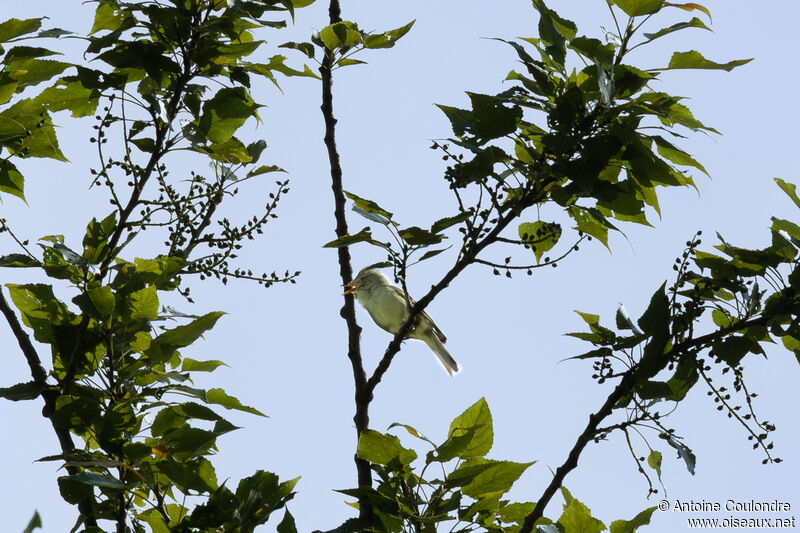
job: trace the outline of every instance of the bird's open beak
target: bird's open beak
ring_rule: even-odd
[[[351,281],[351,282],[344,284],[344,287],[349,287],[349,289],[344,292],[343,295],[346,295],[354,293],[354,291],[358,288],[358,284]]]

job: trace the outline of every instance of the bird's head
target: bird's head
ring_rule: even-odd
[[[349,288],[343,294],[352,294],[362,288],[369,289],[377,285],[384,284],[388,284],[388,280],[380,273],[376,270],[370,268],[366,268],[361,270],[351,282],[345,284],[344,286]]]

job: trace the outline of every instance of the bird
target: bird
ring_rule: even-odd
[[[366,268],[361,270],[351,282],[344,284],[349,289],[343,294],[353,294],[359,302],[367,311],[377,325],[392,334],[396,333],[408,315],[408,310],[405,291],[393,285],[378,270]],[[460,366],[445,348],[446,337],[426,312],[422,311],[416,317],[406,337],[421,340],[427,344],[449,375],[453,376],[460,371]],[[408,300],[412,306],[416,303],[409,296]]]

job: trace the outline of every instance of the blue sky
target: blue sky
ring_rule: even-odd
[[[644,68],[665,65],[672,50],[697,50],[717,62],[752,57],[756,60],[732,72],[665,73],[658,89],[687,97],[696,117],[723,132],[721,137],[692,136],[682,144],[713,176],[695,175],[699,190],[664,191],[661,218],[651,212],[653,228],[629,226],[610,240],[611,253],[595,242],[557,267],[506,280],[477,265],[467,270],[427,309],[448,337],[448,348],[465,369],[454,379],[447,377],[423,343],[408,341],[377,390],[371,413],[372,428],[383,430],[394,421],[412,425],[436,442],[444,439],[450,420],[479,398],[485,396],[494,416],[495,442],[491,458],[536,462],[509,495],[520,501],[535,500],[610,387],[592,381],[590,363],[562,361],[589,348],[562,333],[584,329],[575,309],[600,314],[609,325],[620,301],[635,318],[643,312],[653,291],[672,276],[671,265],[695,230],[703,229],[706,248],[714,244],[716,230],[734,244],[757,247],[768,244],[770,215],[799,220],[798,211],[773,183],[773,176],[797,182],[796,145],[796,25],[800,9],[794,2],[771,3],[772,12],[741,0],[710,0],[714,33],[688,29],[628,58]],[[262,289],[243,283],[192,283],[195,306],[175,300],[187,312],[222,310],[228,313],[190,355],[198,359],[223,359],[230,365],[197,385],[219,386],[271,416],[267,420],[233,413],[229,419],[244,428],[222,439],[216,463],[218,479],[239,479],[257,469],[273,470],[283,478],[302,476],[290,508],[301,531],[333,528],[353,513],[337,490],[355,485],[352,387],[335,252],[320,246],[333,238],[333,211],[319,105],[320,84],[309,78],[282,81],[283,95],[268,85],[255,90],[257,100],[267,105],[252,138],[265,138],[270,146],[263,158],[288,170],[292,191],[279,206],[279,218],[241,258],[266,270],[302,270],[298,284]],[[464,91],[497,93],[507,72],[516,66],[512,49],[487,37],[535,36],[537,16],[528,1],[484,2],[381,2],[343,1],[343,17],[367,29],[386,30],[416,19],[415,27],[394,49],[363,54],[369,64],[337,70],[333,92],[346,189],[380,203],[404,224],[424,226],[456,209],[442,176],[445,164],[429,144],[450,134],[449,123],[433,103],[466,107]],[[650,439],[664,454],[664,481],[669,501],[786,501],[799,510],[800,432],[797,426],[796,359],[777,345],[764,361],[754,357],[745,363],[751,389],[760,393],[756,409],[779,428],[773,435],[782,464],[762,466],[741,428],[720,415],[699,385],[669,420],[699,457],[694,477],[653,434]],[[7,531],[20,531],[38,508],[46,533],[63,531],[74,522],[73,509],[59,500],[54,463],[33,463],[40,457],[57,453],[57,444],[38,402],[0,404],[0,417],[10,432],[0,442],[1,495]],[[2,215],[27,239],[59,232],[78,242],[89,217],[106,214],[101,195],[87,190],[93,156],[86,139],[89,123],[71,124],[64,115],[60,135],[70,165],[42,162],[27,167],[27,206],[13,198],[3,198]],[[588,448],[565,485],[604,522],[632,517],[664,496],[646,498],[647,484],[637,473],[621,434]],[[33,1],[4,5],[3,17],[49,16],[51,25],[85,32],[91,25],[91,5]],[[552,6],[591,37],[614,25],[603,0],[552,1]],[[267,36],[271,45],[302,39],[327,24],[325,3],[298,11],[294,28]],[[2,387],[28,379],[27,367],[6,327],[0,325],[0,346],[6,346]],[[445,253],[413,270],[408,281],[412,294],[421,294],[449,268],[454,256]],[[364,357],[369,369],[376,364],[390,338],[359,309]],[[686,518],[729,515],[656,511],[650,531],[683,531]],[[234,215],[263,206],[271,179],[253,186],[229,212]],[[356,269],[382,258],[365,245],[352,250]],[[174,175],[190,171],[191,160],[176,159]],[[23,281],[19,272],[4,272],[3,283]],[[553,502],[546,515],[557,517],[560,502]],[[7,238],[0,236],[3,254],[12,248]],[[352,214],[351,229],[367,222]],[[770,516],[738,514],[739,518]]]

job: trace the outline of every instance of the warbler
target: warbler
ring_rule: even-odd
[[[382,274],[375,270],[366,268],[361,270],[353,280],[345,285],[348,289],[344,294],[354,294],[359,303],[364,307],[378,326],[394,335],[405,320],[408,314],[406,295],[402,289],[391,284]],[[454,375],[460,371],[459,365],[445,348],[446,337],[426,312],[422,311],[416,317],[406,337],[422,340],[429,346],[450,376]],[[411,305],[415,303],[413,299],[409,298]]]

